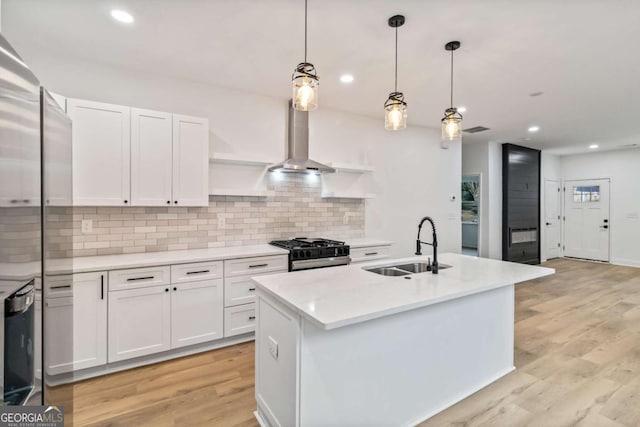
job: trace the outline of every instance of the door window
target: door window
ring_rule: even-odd
[[[583,203],[600,202],[600,188],[599,184],[594,186],[573,186],[573,203]]]

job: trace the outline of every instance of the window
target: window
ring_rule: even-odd
[[[600,202],[600,185],[594,186],[573,186],[573,203],[583,203]]]

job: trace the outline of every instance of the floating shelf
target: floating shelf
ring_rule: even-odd
[[[239,165],[260,166],[264,166],[274,164],[278,161],[268,160],[263,158],[242,156],[236,155],[238,154],[228,153],[214,152],[210,158],[210,162],[217,163],[232,164]]]
[[[341,163],[329,162],[328,165],[334,168],[340,172],[363,173],[372,172],[376,169],[371,165],[357,164],[345,163]]]
[[[371,193],[344,192],[324,192],[320,194],[322,198],[339,198],[362,199],[366,199],[375,198],[375,194]]]
[[[266,197],[274,195],[273,191],[266,190],[246,189],[228,189],[214,188],[209,191],[210,195],[217,196],[238,196],[261,197]]]

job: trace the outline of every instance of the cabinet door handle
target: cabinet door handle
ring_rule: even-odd
[[[144,276],[146,277],[129,278],[127,278],[127,281],[132,281],[145,280],[154,279],[154,276]]]
[[[254,316],[249,316],[249,320],[254,320],[257,318]]]
[[[368,252],[370,253],[365,253],[365,256],[371,256],[378,255],[378,252]]]
[[[70,289],[71,287],[71,285],[60,285],[58,286],[50,286],[50,290],[66,289]]]
[[[267,267],[268,265],[268,263],[263,263],[265,264],[261,264],[249,265],[249,268],[254,268]]]
[[[104,300],[104,275],[101,275],[101,300]]]
[[[254,287],[252,288],[247,289],[252,292],[256,290],[256,288]]]
[[[192,271],[185,273],[188,275],[197,274],[201,274],[208,273],[211,271],[208,269],[206,270]]]

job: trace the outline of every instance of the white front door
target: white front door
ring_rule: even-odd
[[[565,222],[564,227],[565,245],[564,256],[609,262],[610,218],[610,182],[607,178],[597,180],[587,180],[565,181],[564,187],[565,201]]]
[[[560,220],[560,210],[561,198],[560,183],[555,180],[545,180],[544,194],[545,200],[545,236],[546,258],[551,259],[561,256],[561,243]]]

